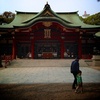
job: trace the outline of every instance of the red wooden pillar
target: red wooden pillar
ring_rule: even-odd
[[[79,36],[78,45],[78,54],[79,58],[82,58],[82,38],[83,37]]]
[[[16,59],[16,46],[15,37],[13,37],[13,41],[12,50],[12,59]]]
[[[65,58],[64,57],[64,41],[62,39],[61,44],[61,59]]]
[[[31,42],[31,49],[32,59],[34,59],[34,39],[32,39]]]

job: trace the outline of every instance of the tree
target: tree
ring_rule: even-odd
[[[11,22],[12,22],[15,17],[15,14],[11,12],[6,11],[1,15],[0,16],[0,24],[4,23],[8,23],[7,24]]]
[[[100,12],[96,14],[95,14],[83,19],[83,22],[87,24],[98,25],[100,25]]]
[[[2,25],[3,21],[3,17],[4,16],[0,15],[0,25]]]
[[[6,18],[14,18],[15,14],[14,13],[5,11],[3,14],[3,17]]]

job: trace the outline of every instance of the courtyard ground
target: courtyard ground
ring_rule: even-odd
[[[0,87],[0,100],[100,100],[100,84],[94,83],[85,83],[84,86],[84,92],[82,93],[75,93],[74,90],[71,89],[71,84],[64,83],[60,83],[46,84],[41,84],[37,83],[39,84],[1,84]]]
[[[84,90],[83,93],[75,93],[73,89],[72,91],[72,85],[73,77],[71,73],[70,72],[70,67],[69,67],[71,62],[70,60],[66,61],[66,60],[44,60],[45,61],[41,60],[36,61],[32,60],[20,60],[17,62],[18,61],[13,61],[10,66],[9,66],[6,68],[1,68],[0,71],[0,100],[99,100],[100,98],[100,66],[97,67],[93,66],[90,65],[90,61],[88,65],[83,61],[82,60],[80,61],[81,69],[83,73],[82,75],[83,77],[83,86]]]

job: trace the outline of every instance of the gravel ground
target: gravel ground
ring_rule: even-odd
[[[72,91],[71,85],[73,84],[67,83],[69,84],[65,83],[60,83],[44,84],[40,83],[42,84],[37,83],[39,84],[0,84],[0,100],[100,100],[100,83],[86,83],[83,85],[84,89],[84,92],[82,93],[75,93],[73,89]]]

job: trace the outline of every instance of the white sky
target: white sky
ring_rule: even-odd
[[[70,12],[79,11],[78,13],[81,17],[84,13],[85,10],[89,15],[90,13],[90,15],[100,12],[100,2],[97,2],[97,0],[0,0],[0,14],[1,14],[6,11],[10,11],[14,13],[15,13],[15,11],[31,12],[38,12],[42,11],[47,1],[48,1],[48,5],[49,3],[51,8],[54,12]]]

